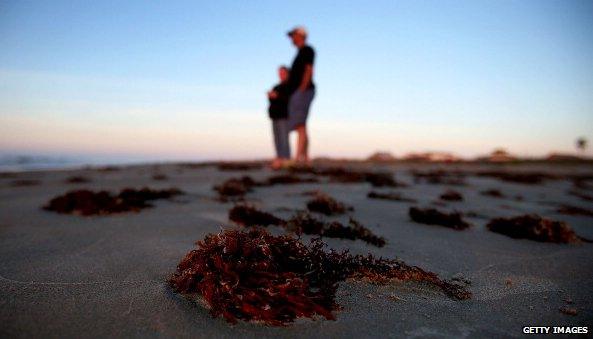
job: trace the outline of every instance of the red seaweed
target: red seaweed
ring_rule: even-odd
[[[480,177],[489,177],[498,179],[502,181],[525,184],[533,185],[542,183],[546,180],[558,179],[553,175],[545,173],[539,172],[516,172],[494,171],[482,171],[475,174]]]
[[[425,209],[415,208],[417,207],[411,207],[409,210],[409,214],[412,220],[418,223],[443,226],[457,230],[462,230],[470,227],[470,224],[463,220],[462,214],[458,212],[448,213],[442,212],[436,209],[429,208]]]
[[[465,174],[461,172],[455,171],[450,171],[440,170],[432,170],[424,172],[418,171],[411,171],[411,175],[412,174],[416,183],[424,183],[438,185],[443,185],[462,186],[466,185],[464,178],[465,178]]]
[[[569,205],[565,204],[561,204],[556,211],[558,213],[568,215],[582,216],[593,217],[593,212],[592,210],[576,206]]]
[[[463,198],[462,194],[456,191],[452,190],[447,190],[447,191],[442,194],[441,194],[439,198],[442,200],[449,201],[461,201],[464,199]]]
[[[221,171],[245,171],[258,170],[262,168],[263,164],[260,162],[223,162],[218,164],[217,168]]]
[[[250,176],[244,176],[240,178],[231,178],[227,180],[220,185],[214,186],[213,189],[219,193],[219,197],[222,201],[226,201],[230,198],[242,198],[247,193],[252,191],[252,187],[256,186],[258,184]]]
[[[481,195],[488,196],[496,198],[504,198],[505,196],[500,190],[496,189],[490,189],[480,192]]]
[[[256,226],[281,225],[285,221],[269,213],[260,211],[252,206],[248,205],[235,205],[229,212],[229,219],[234,222],[240,225],[248,227]]]
[[[415,203],[418,202],[414,199],[408,198],[403,196],[399,193],[396,192],[384,193],[372,191],[367,194],[367,198],[374,199],[378,199],[394,201],[403,202]]]
[[[70,176],[72,177],[68,177],[65,181],[67,183],[73,184],[84,183],[88,183],[92,181],[88,177],[80,176]]]
[[[139,190],[127,188],[122,190],[117,196],[105,191],[94,192],[89,190],[81,190],[71,191],[63,195],[51,199],[42,209],[63,214],[73,214],[86,216],[93,215],[102,215],[127,212],[134,212],[153,206],[147,202],[159,199],[168,199],[176,195],[183,194],[180,190],[174,188],[166,190],[153,190],[148,188],[144,188]]]
[[[307,202],[307,207],[309,211],[321,213],[329,216],[330,215],[343,214],[347,211],[351,211],[354,209],[350,206],[348,206],[343,203],[336,200],[330,196],[324,193],[318,192],[315,197]]]
[[[37,186],[41,184],[41,182],[40,180],[30,179],[19,179],[11,182],[11,186],[16,187],[20,187]]]
[[[580,191],[579,190],[573,189],[568,192],[568,194],[575,196],[579,198],[584,201],[593,201],[593,196]]]
[[[156,181],[164,181],[168,180],[168,176],[164,174],[158,173],[152,175],[152,179]]]
[[[197,242],[197,248],[189,252],[180,262],[175,273],[169,278],[169,284],[173,290],[188,297],[200,297],[205,301],[213,317],[223,316],[229,323],[235,323],[239,320],[259,322],[273,326],[284,326],[299,318],[314,318],[321,316],[329,320],[335,320],[334,311],[340,309],[335,299],[339,283],[349,279],[362,279],[377,283],[406,280],[428,283],[440,289],[451,298],[459,300],[470,298],[471,294],[463,287],[441,279],[435,274],[397,260],[377,259],[371,256],[351,255],[347,252],[326,251],[322,240],[316,239],[308,246],[290,236],[274,236],[260,228],[245,230],[227,230],[215,235],[211,234]]]
[[[523,238],[542,242],[565,243],[577,243],[581,240],[570,227],[569,225],[564,222],[551,220],[535,215],[525,215],[511,218],[496,218],[490,221],[486,226],[490,231],[506,235],[512,238],[522,239]]]
[[[346,183],[359,183],[368,182],[374,187],[407,187],[407,184],[395,180],[393,174],[388,172],[379,172],[357,171],[339,167],[330,167],[328,168],[296,168],[289,170],[294,173],[302,173],[313,174],[319,176],[329,177],[329,182]]]
[[[330,222],[326,222],[316,219],[310,214],[306,212],[297,213],[288,220],[284,220],[270,213],[261,211],[250,205],[235,205],[229,212],[229,219],[234,222],[242,226],[246,227],[265,226],[274,225],[282,227],[288,231],[297,234],[317,235],[323,237],[336,238],[354,240],[361,240],[378,247],[382,247],[386,244],[386,240],[382,237],[376,235],[369,229],[351,217],[347,226],[337,221]]]
[[[319,235],[323,237],[347,239],[354,240],[359,239],[377,247],[383,247],[386,243],[385,238],[376,235],[370,230],[351,217],[347,226],[335,221],[327,223],[314,218],[308,213],[298,213],[286,222],[284,226],[286,229],[297,234]]]
[[[314,183],[318,183],[318,180],[314,178],[305,178],[298,176],[290,174],[283,174],[281,175],[277,175],[269,177],[266,181],[268,185],[289,184]]]

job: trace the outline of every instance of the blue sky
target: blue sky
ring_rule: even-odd
[[[377,150],[387,150],[399,156],[411,151],[451,151],[464,156],[483,154],[498,146],[523,155],[541,155],[553,151],[574,152],[574,140],[581,135],[593,140],[593,1],[492,1],[407,1],[347,2],[301,1],[288,4],[277,1],[186,1],[111,1],[0,1],[0,153],[113,156],[161,160],[265,157],[273,154],[265,93],[276,81],[276,66],[292,62],[295,52],[284,32],[299,23],[309,28],[311,44],[317,51],[314,79],[319,87],[309,120],[312,155],[365,156]]]

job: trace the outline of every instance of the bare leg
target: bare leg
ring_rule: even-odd
[[[297,152],[296,159],[298,162],[307,163],[309,162],[308,153],[308,136],[307,132],[306,125],[302,125],[297,127],[298,138],[297,141]]]

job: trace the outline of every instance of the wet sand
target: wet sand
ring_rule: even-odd
[[[276,173],[266,169],[219,170],[216,166],[190,166],[167,164],[136,166],[107,170],[87,169],[63,171],[29,172],[0,176],[0,337],[234,337],[238,336],[253,337],[417,337],[509,337],[522,336],[522,326],[588,326],[593,327],[593,244],[554,244],[511,238],[487,230],[485,226],[492,217],[508,217],[532,213],[567,222],[579,236],[593,240],[593,217],[559,214],[556,210],[562,203],[593,210],[593,203],[569,193],[574,184],[564,179],[546,180],[541,184],[528,185],[501,181],[493,177],[466,176],[464,187],[444,184],[414,183],[410,170],[425,171],[436,168],[470,171],[500,170],[499,166],[476,165],[392,164],[349,164],[363,170],[392,171],[397,179],[410,185],[402,188],[374,188],[368,183],[329,183],[322,177],[321,182],[257,187],[244,198],[259,208],[284,218],[304,209],[310,197],[302,192],[320,190],[355,209],[343,215],[319,218],[344,222],[352,215],[376,234],[388,240],[382,249],[364,242],[330,238],[324,239],[331,248],[400,259],[449,279],[456,276],[471,281],[472,300],[454,301],[434,288],[415,283],[397,283],[381,286],[351,281],[340,285],[337,302],[344,308],[336,313],[337,321],[302,319],[287,327],[277,328],[242,322],[232,326],[221,318],[213,319],[203,307],[172,292],[165,282],[181,258],[205,235],[234,225],[227,218],[234,203],[219,201],[212,187],[230,178],[248,175],[261,182]],[[131,213],[86,217],[48,212],[40,208],[52,198],[74,189],[108,190],[114,192],[126,187],[140,188],[146,186],[156,189],[179,188],[187,193],[171,200],[154,201],[154,207]],[[412,222],[408,214],[410,206],[435,207],[441,210],[464,212],[472,227],[462,231]],[[507,171],[539,171],[557,175],[593,172],[592,165],[505,165]],[[398,192],[418,203],[366,198],[371,190],[381,192]],[[463,195],[463,201],[439,201],[439,196],[451,188]],[[489,189],[499,189],[507,197],[501,198],[480,194]],[[558,311],[562,307],[574,308],[578,314],[568,315]],[[81,176],[91,181],[69,183],[67,178]],[[277,234],[284,233],[283,228],[271,226],[269,230]],[[154,180],[154,175],[164,175],[166,179]]]

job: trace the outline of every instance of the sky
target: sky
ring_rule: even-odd
[[[574,152],[577,136],[593,140],[593,1],[550,0],[386,1],[124,1],[0,1],[0,154],[24,154],[65,156],[118,157],[122,159],[179,160],[247,159],[273,156],[271,129],[265,93],[277,82],[277,66],[291,63],[296,53],[285,33],[295,25],[305,25],[309,31],[309,42],[316,50],[314,77],[317,90],[308,121],[312,156],[365,157],[376,151],[388,151],[399,157],[409,152],[448,151],[467,157],[485,154],[500,146],[522,156],[540,156],[553,152]]]

